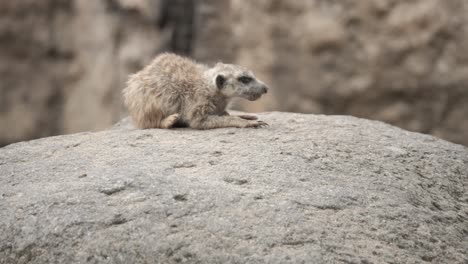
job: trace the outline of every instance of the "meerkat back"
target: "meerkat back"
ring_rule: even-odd
[[[177,111],[186,98],[192,96],[196,89],[193,88],[203,81],[201,77],[205,69],[203,65],[198,64],[188,58],[184,58],[174,54],[165,53],[156,57],[150,64],[140,71],[130,76],[126,87],[123,91],[124,102],[135,125],[140,128],[159,128],[163,127],[163,119]]]

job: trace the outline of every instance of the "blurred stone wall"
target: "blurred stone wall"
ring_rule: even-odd
[[[468,144],[468,0],[395,0],[331,1],[327,0],[303,1],[252,1],[232,0],[232,40],[236,42],[236,62],[249,67],[260,73],[272,85],[274,98],[259,109],[251,105],[250,110],[275,110],[314,113],[345,114],[380,120],[414,131],[432,134],[459,143]]]
[[[19,0],[19,1],[0,1],[0,146],[17,141],[53,135],[108,128],[125,113],[121,103],[120,92],[124,86],[128,74],[135,72],[149,62],[158,52],[172,50],[185,54],[189,53],[191,41],[191,27],[193,18],[183,13],[193,14],[189,1],[174,0],[169,1],[123,0],[90,1],[86,0]]]
[[[238,102],[237,107],[250,111],[280,110],[309,113],[346,114],[385,121],[413,131],[428,133],[468,146],[468,15],[468,2],[464,0],[382,0],[342,1],[318,0],[309,1],[269,0],[107,0],[99,1],[77,0],[21,0],[0,2],[0,145],[20,140],[73,132],[104,129],[124,115],[120,95],[128,74],[136,71],[151,60],[157,53],[168,50],[187,55],[207,63],[220,60],[241,64],[254,70],[258,76],[270,85],[272,92],[258,102]]]

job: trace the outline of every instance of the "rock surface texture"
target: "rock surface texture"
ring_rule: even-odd
[[[379,122],[343,116],[326,116],[274,113],[264,113],[259,117],[272,125],[266,129],[223,129],[200,131],[186,129],[166,130],[135,130],[124,122],[108,131],[61,136],[14,144],[0,149],[0,263],[286,263],[468,263],[468,148],[432,137],[407,131]]]

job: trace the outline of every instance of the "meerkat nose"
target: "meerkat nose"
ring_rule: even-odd
[[[268,91],[268,87],[266,86],[264,86],[262,87],[263,93],[267,93]]]

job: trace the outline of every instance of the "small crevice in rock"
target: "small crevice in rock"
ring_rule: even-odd
[[[213,156],[218,157],[223,155],[224,154],[220,151],[214,151],[212,154]]]
[[[306,244],[316,243],[316,241],[312,239],[313,240],[303,240],[289,241],[285,241],[281,243],[282,245],[291,246],[302,246]]]
[[[434,201],[432,201],[432,205],[438,210],[442,211],[442,208],[440,204]]]
[[[343,208],[337,205],[317,205],[313,206],[321,210],[331,210],[338,211],[343,209]]]
[[[125,185],[118,185],[116,186],[104,187],[100,189],[99,188],[99,193],[100,192],[107,195],[111,195],[119,192],[125,190],[127,186]]]
[[[191,162],[181,162],[183,163],[178,163],[171,166],[174,168],[191,168],[196,167],[196,164],[195,164]]]
[[[185,201],[189,200],[187,198],[187,194],[178,194],[173,196],[174,200],[179,201]]]
[[[116,216],[115,214],[109,223],[109,225],[120,225],[125,223],[129,221],[129,220],[122,216],[122,214],[116,214]]]
[[[294,200],[292,202],[298,205],[302,208],[307,207],[313,207],[322,210],[331,210],[336,211],[343,210],[344,208],[344,207],[337,204],[319,204],[321,205],[314,204],[310,204],[301,202]]]
[[[224,180],[225,182],[237,185],[243,185],[248,183],[249,181],[246,179],[238,179],[230,177],[227,177],[223,178],[223,182]]]
[[[259,194],[260,195],[256,195],[252,198],[254,198],[254,200],[260,200],[264,199],[264,196]]]
[[[153,135],[151,134],[143,134],[136,137],[137,141],[138,140],[150,138],[153,138]]]
[[[435,256],[430,256],[424,255],[426,256],[421,256],[421,259],[426,262],[432,262],[435,258]]]

